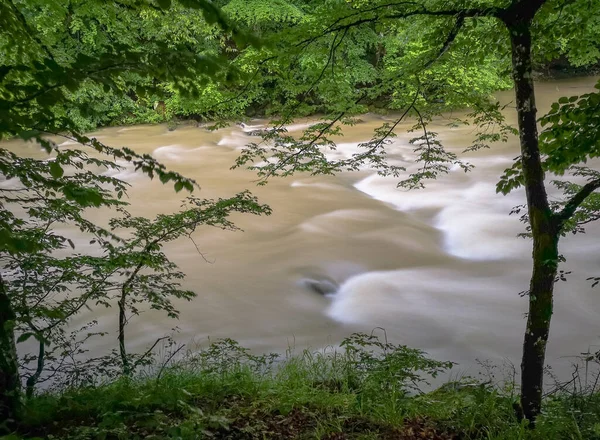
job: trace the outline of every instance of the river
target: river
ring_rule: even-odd
[[[270,217],[235,215],[235,221],[245,232],[231,232],[205,227],[193,235],[207,263],[188,239],[169,244],[167,253],[187,275],[184,285],[199,294],[195,301],[176,303],[182,314],[177,322],[153,311],[132,319],[127,331],[130,351],[141,350],[178,325],[177,339],[192,348],[214,338],[229,337],[254,350],[283,352],[290,347],[298,351],[307,347],[317,349],[336,344],[351,332],[384,328],[390,341],[420,348],[437,358],[459,362],[462,373],[475,371],[475,359],[519,362],[527,301],[518,294],[527,288],[530,274],[531,241],[515,237],[524,228],[516,216],[508,216],[513,206],[525,203],[523,190],[504,197],[495,193],[495,185],[502,172],[518,154],[517,138],[464,158],[477,166],[470,174],[456,169],[421,190],[407,191],[396,188],[397,178],[382,177],[369,170],[324,177],[299,174],[289,178],[274,178],[264,187],[255,186],[256,175],[246,170],[229,170],[240,150],[251,138],[237,125],[211,132],[188,124],[170,132],[165,125],[107,128],[93,134],[110,146],[127,146],[141,153],[150,153],[170,168],[197,180],[202,188],[197,195],[204,198],[227,197],[247,188],[274,209]],[[592,288],[586,278],[600,275],[600,226],[589,225],[587,234],[570,235],[562,241],[561,250],[568,259],[561,269],[572,271],[567,280],[556,285],[556,306],[549,343],[548,362],[566,375],[575,356],[589,349],[599,349],[600,292]],[[184,196],[127,168],[117,175],[132,184],[129,197],[133,214],[152,216],[177,210]],[[538,107],[542,113],[559,97],[590,92],[597,78],[578,78],[537,84]],[[93,341],[91,354],[99,355],[116,346],[117,310],[97,308],[78,317],[73,326],[98,318],[100,330],[110,331],[110,335]],[[345,128],[338,154],[350,154],[359,142],[366,141],[385,118],[366,114],[356,126]],[[448,128],[448,120],[440,117],[432,126],[448,149],[460,153],[473,139],[473,127]],[[406,129],[412,125],[410,121],[397,128],[398,137],[388,151],[390,158],[410,166],[412,151]],[[306,279],[329,279],[341,285],[336,295],[322,296],[307,287]],[[508,121],[517,122],[513,104],[506,109]],[[510,103],[513,92],[498,93],[500,101]],[[295,133],[307,126],[304,120],[288,128]],[[84,252],[87,240],[76,241],[79,250]],[[106,221],[110,213],[102,212],[97,220]]]

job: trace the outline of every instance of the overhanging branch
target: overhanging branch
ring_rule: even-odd
[[[572,217],[575,212],[580,205],[584,202],[587,197],[593,193],[596,189],[600,188],[600,179],[596,179],[589,182],[585,185],[569,200],[565,206],[556,216],[560,226],[561,226]]]
[[[349,18],[354,17],[361,13],[372,12],[380,8],[372,8],[350,14],[337,20],[323,31],[314,37],[308,38],[298,43],[298,46],[306,46],[328,34],[342,31],[368,23],[372,23],[380,20],[389,19],[403,19],[415,16],[448,17],[456,16],[464,18],[471,17],[499,17],[505,15],[506,9],[496,7],[482,8],[449,9],[445,10],[430,10],[424,7],[419,7],[407,11],[386,13],[357,19],[348,23],[343,23],[343,21]],[[387,4],[380,7],[390,7],[395,4]],[[415,4],[412,2],[402,2],[399,4]]]
[[[460,14],[457,19],[453,27],[447,37],[442,47],[435,58],[432,59],[424,65],[423,70],[428,68],[447,52],[453,42],[456,38],[458,34],[464,23],[465,16],[462,14]]]

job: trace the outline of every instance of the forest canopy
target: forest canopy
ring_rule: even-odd
[[[452,17],[417,17],[413,20],[374,20],[325,35],[309,43],[310,35],[316,35],[339,17],[355,13],[365,6],[360,2],[334,1],[222,1],[213,3],[220,11],[207,13],[201,2],[176,1],[165,11],[159,3],[147,2],[140,11],[136,2],[32,2],[15,2],[29,30],[12,23],[14,32],[4,34],[3,64],[9,66],[18,59],[39,57],[45,50],[61,68],[81,65],[80,78],[90,77],[76,86],[77,74],[71,71],[67,103],[52,110],[66,115],[81,130],[88,130],[100,125],[167,121],[185,118],[208,121],[266,115],[281,115],[284,107],[297,100],[302,102],[295,114],[329,113],[344,104],[337,99],[358,100],[360,92],[367,92],[356,108],[356,112],[400,110],[417,84],[409,77],[420,72],[420,85],[428,102],[446,109],[463,106],[479,96],[488,96],[496,90],[510,87],[510,47],[503,27],[488,17],[471,18],[453,43],[452,50],[427,68],[423,69],[442,47],[454,25]],[[599,20],[593,12],[583,16],[571,13],[579,4],[558,2],[545,8],[544,15],[532,27],[536,43],[534,54],[535,70],[540,74],[565,63],[571,68],[597,65]],[[113,84],[94,81],[95,69],[115,68],[126,59],[131,68]],[[111,54],[103,64],[96,54]],[[187,67],[176,70],[185,57]],[[51,68],[46,66],[44,74],[52,74]]]

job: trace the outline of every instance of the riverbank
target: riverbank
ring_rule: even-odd
[[[365,335],[354,335],[345,341],[345,351],[305,352],[278,362],[271,356],[254,356],[230,340],[218,342],[202,352],[186,358],[167,368],[158,368],[150,375],[133,379],[123,379],[97,387],[81,388],[58,394],[47,394],[36,397],[27,403],[18,433],[3,439],[35,438],[64,439],[335,439],[422,439],[439,440],[462,439],[600,439],[600,395],[582,390],[573,384],[546,399],[543,413],[534,432],[516,419],[513,406],[517,401],[518,393],[511,381],[497,380],[493,374],[479,379],[465,378],[424,394],[417,390],[425,384],[425,378],[443,371],[450,364],[430,360],[420,351],[385,343]]]
[[[159,96],[155,101],[127,100],[127,104],[119,103],[121,111],[114,110],[106,112],[111,115],[95,123],[90,121],[81,124],[83,129],[88,131],[105,127],[126,126],[132,126],[142,124],[155,124],[166,123],[170,130],[174,130],[180,125],[191,124],[207,126],[223,126],[230,122],[248,121],[254,119],[263,119],[268,120],[276,117],[268,99],[258,103],[247,102],[245,106],[232,113],[221,114],[215,111],[231,98],[222,98],[201,112],[195,112],[185,107],[186,102],[175,95]],[[543,82],[572,79],[576,81],[586,77],[592,77],[600,75],[600,64],[577,66],[572,65],[569,61],[562,58],[536,66],[533,74],[536,81]],[[397,108],[389,106],[393,96],[388,94],[378,96],[363,100],[364,113],[386,114],[396,112]],[[430,105],[436,108],[436,112],[450,112],[465,110],[464,102],[457,105],[450,103],[446,104],[442,98],[430,97],[431,101],[426,101],[422,103],[424,111]],[[496,87],[488,90],[490,95],[504,92],[511,89],[512,85],[507,76],[498,79]],[[322,114],[323,110],[317,104],[310,113],[302,115],[305,118],[316,118]]]

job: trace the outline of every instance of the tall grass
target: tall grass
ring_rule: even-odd
[[[513,406],[517,401],[518,391],[510,379],[501,383],[463,378],[426,393],[421,391],[427,380],[447,370],[453,364],[431,360],[421,351],[391,344],[369,335],[355,334],[344,341],[339,349],[330,348],[319,352],[307,351],[281,359],[274,355],[254,355],[231,340],[222,340],[199,352],[189,353],[170,365],[132,379],[122,379],[94,388],[68,389],[59,394],[41,394],[27,403],[24,422],[12,438],[115,439],[156,438],[188,439],[207,438],[240,439],[289,438],[336,439],[503,439],[600,439],[600,396],[594,393],[558,391],[547,398],[536,429],[532,430],[516,418]]]

